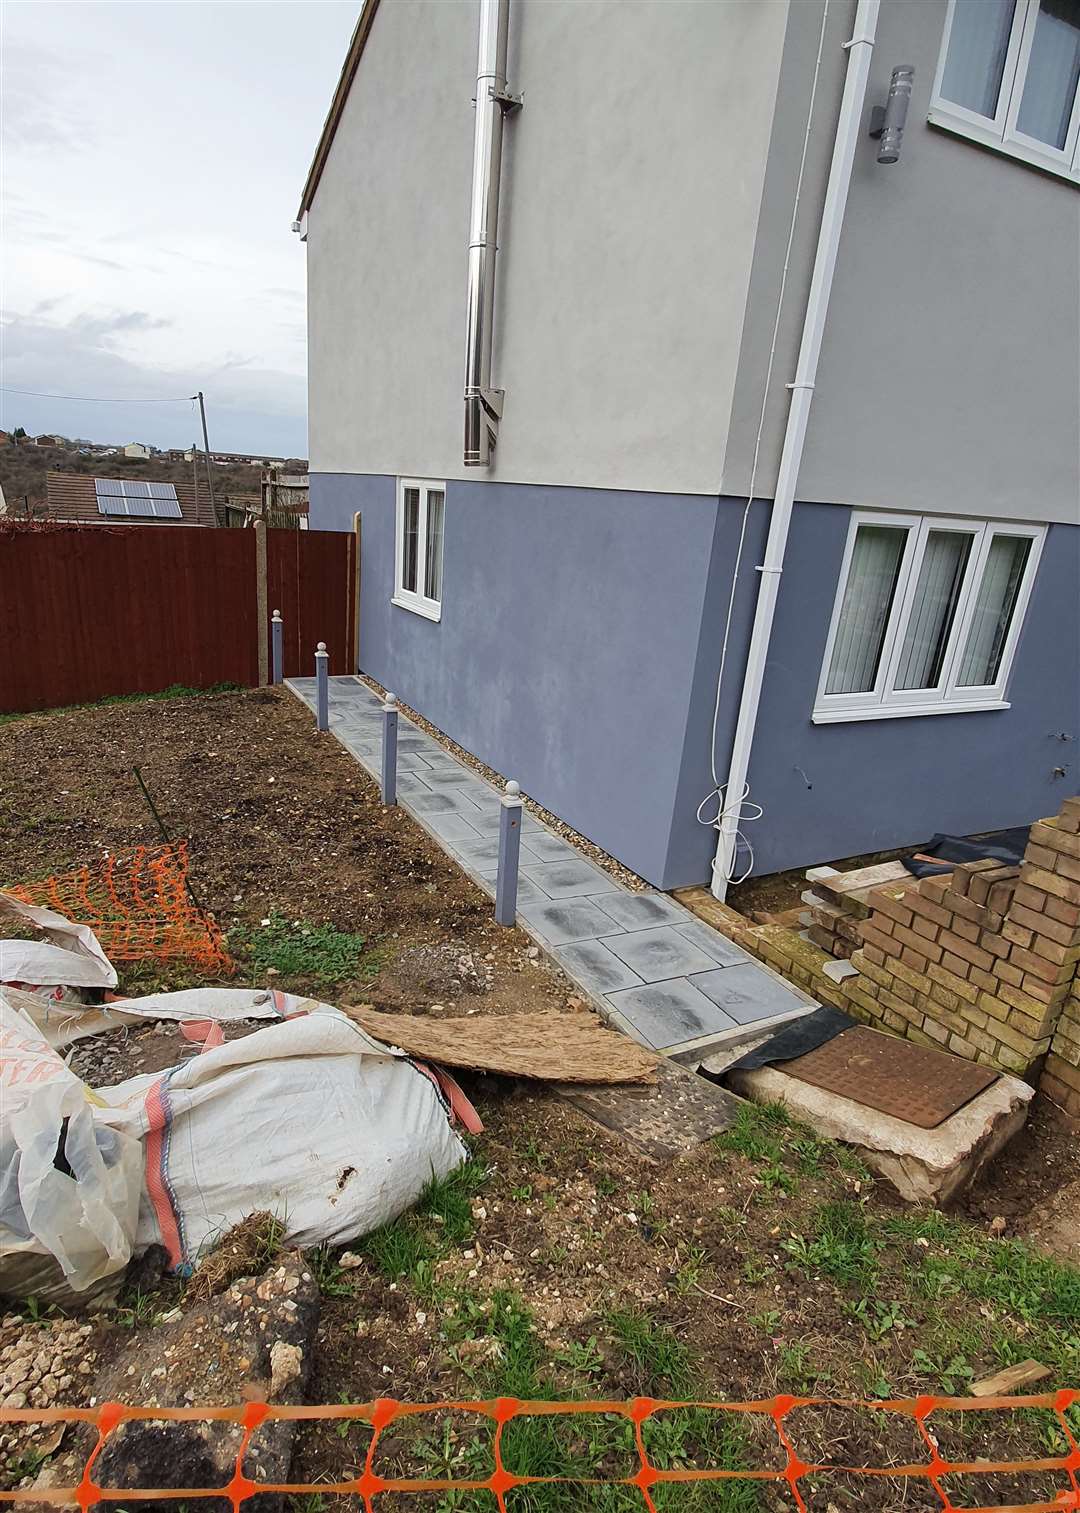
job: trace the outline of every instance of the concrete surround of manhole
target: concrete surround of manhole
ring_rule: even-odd
[[[927,1130],[801,1081],[775,1066],[728,1073],[727,1085],[738,1094],[759,1103],[780,1103],[820,1134],[854,1147],[868,1166],[888,1179],[904,1199],[917,1203],[945,1205],[973,1182],[979,1172],[1024,1125],[1034,1090],[1024,1082],[1005,1074],[934,1129]]]

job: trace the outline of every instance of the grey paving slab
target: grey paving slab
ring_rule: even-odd
[[[467,784],[469,780],[469,775],[466,769],[458,767],[452,769],[431,765],[430,759],[426,756],[419,758],[425,762],[425,780],[431,787],[449,787]]]
[[[520,904],[519,913],[547,943],[554,946],[599,937],[610,925],[610,921],[595,904],[586,899],[553,900],[540,904]]]
[[[806,999],[787,987],[781,980],[752,963],[726,967],[691,976],[689,981],[738,1023],[748,1024],[784,1013],[807,1008]]]
[[[425,822],[430,830],[441,840],[445,840],[453,849],[463,841],[476,841],[481,839],[481,833],[466,815],[450,811],[425,816]]]
[[[561,837],[537,826],[538,833],[531,847],[540,859],[547,862],[576,860],[579,856],[578,851]]]
[[[646,982],[654,982],[686,976],[692,973],[706,971],[714,965],[712,959],[668,925],[654,928],[610,936],[607,940],[608,947]]]
[[[677,931],[721,965],[730,965],[750,963],[754,960],[742,949],[710,927],[697,920],[687,920],[683,910],[684,923],[676,926]]]
[[[479,813],[474,806],[454,788],[437,791],[429,790],[408,795],[409,807],[425,817],[436,814],[452,812],[469,816]]]
[[[517,896],[518,912],[524,915],[525,910],[550,901],[534,881],[519,874]],[[493,889],[497,878],[497,868],[484,868],[479,871],[478,875],[485,884]]]
[[[455,843],[455,851],[478,871],[485,871],[497,866],[498,860],[499,840],[498,835],[479,839],[475,842],[468,841]],[[523,863],[531,859],[531,851],[528,843],[523,837],[520,843],[520,856]]]
[[[609,1001],[628,1021],[647,1044],[656,1049],[735,1029],[736,1022],[684,977],[669,981],[650,984],[610,993]]]
[[[572,977],[579,981],[589,990],[602,996],[617,990],[641,985],[641,979],[600,941],[587,940],[557,948],[554,952],[556,958]]]
[[[411,799],[418,795],[431,793],[435,791],[429,787],[420,772],[399,770],[397,781],[397,788],[399,796]]]
[[[685,911],[664,894],[651,892],[633,894],[619,891],[600,900],[601,907],[626,931],[636,931],[667,924],[682,924],[686,919]]]
[[[618,891],[620,886],[616,880],[579,856],[572,860],[531,864],[521,869],[535,879],[549,896],[556,898],[588,897]],[[597,934],[612,933],[613,924],[609,924],[605,930],[597,931]]]

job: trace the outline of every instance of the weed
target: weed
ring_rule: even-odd
[[[612,1196],[617,1190],[618,1185],[614,1177],[606,1173],[602,1173],[596,1180],[595,1186],[598,1193],[603,1196]]]
[[[602,1370],[602,1360],[595,1336],[591,1336],[586,1342],[572,1341],[555,1355],[555,1363],[564,1367],[577,1375],[590,1376],[597,1374]]]
[[[139,1287],[127,1295],[128,1300],[124,1305],[117,1308],[115,1319],[118,1326],[134,1329],[139,1327],[156,1325],[160,1320],[158,1306],[159,1300],[155,1295],[144,1293]]]
[[[305,1260],[310,1269],[321,1295],[328,1297],[348,1297],[353,1295],[354,1289],[340,1265],[337,1257],[331,1250],[329,1244],[324,1244],[305,1253]]]
[[[706,1261],[706,1254],[703,1248],[693,1244],[689,1249],[686,1259],[675,1275],[674,1282],[675,1291],[683,1297],[698,1284]]]
[[[759,1179],[764,1187],[769,1190],[778,1189],[786,1194],[790,1195],[797,1191],[798,1184],[793,1174],[788,1171],[779,1161],[773,1161],[762,1167],[758,1174]]]
[[[745,1103],[741,1106],[731,1127],[716,1137],[715,1142],[720,1149],[737,1153],[753,1161],[779,1162],[782,1156],[783,1148],[778,1132],[788,1129],[791,1123],[790,1117],[781,1105]]]
[[[377,968],[373,956],[364,961],[365,939],[358,934],[340,931],[330,925],[309,925],[289,921],[277,913],[271,913],[268,923],[255,929],[239,926],[230,931],[229,944],[234,953],[243,956],[250,965],[253,975],[260,976],[271,970],[283,976],[301,978],[325,985],[335,984],[355,978],[362,971],[371,976]]]
[[[744,1260],[741,1270],[744,1281],[751,1286],[760,1284],[768,1278],[772,1267],[758,1256],[749,1256]]]
[[[391,1280],[415,1276],[423,1263],[430,1263],[438,1259],[438,1253],[429,1236],[410,1214],[370,1232],[361,1242],[359,1248],[376,1269]]]
[[[473,1228],[472,1199],[489,1177],[489,1169],[481,1162],[471,1158],[442,1179],[432,1178],[419,1199],[417,1206],[418,1213],[431,1216],[443,1225],[445,1236],[453,1243],[462,1243],[471,1236]]]
[[[775,1309],[771,1309],[748,1315],[748,1322],[763,1333],[771,1336],[775,1334],[781,1325],[783,1316],[782,1311]]]
[[[845,1309],[862,1327],[872,1341],[879,1341],[893,1331],[901,1332],[906,1328],[914,1326],[918,1321],[904,1314],[899,1302],[887,1302],[861,1297],[853,1303],[844,1304]]]
[[[25,1479],[34,1479],[47,1459],[50,1452],[28,1449],[19,1454],[10,1456],[5,1463],[6,1474],[14,1488]]]
[[[819,1271],[840,1284],[860,1284],[864,1291],[869,1289],[874,1276],[877,1248],[871,1234],[862,1205],[855,1202],[839,1200],[821,1204],[814,1217],[814,1232],[811,1238],[796,1236],[784,1242],[783,1247],[798,1268],[804,1272]]]
[[[919,1348],[912,1353],[911,1366],[920,1376],[928,1378],[938,1390],[949,1396],[961,1395],[968,1387],[974,1376],[974,1371],[964,1356],[957,1354],[944,1361],[936,1360],[927,1352]]]
[[[639,1390],[646,1393],[665,1386],[669,1396],[690,1396],[692,1382],[691,1359],[687,1346],[666,1328],[657,1324],[643,1311],[634,1309],[614,1310],[606,1316],[606,1322],[618,1350],[633,1367]]]

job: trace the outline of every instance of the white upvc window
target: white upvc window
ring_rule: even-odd
[[[1034,580],[1046,527],[859,511],[852,517],[813,715],[815,723],[1005,708],[1009,672]]]
[[[941,54],[934,85],[929,121],[1080,183],[1080,0],[949,0]]]
[[[395,586],[392,603],[437,621],[441,619],[445,493],[445,483],[404,478],[398,481],[396,517]]]

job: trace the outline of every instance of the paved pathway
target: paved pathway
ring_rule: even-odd
[[[816,1006],[815,1002],[661,892],[633,893],[526,811],[522,823],[518,901],[519,922],[614,1024],[634,1038],[660,1051],[691,1053],[740,1038]],[[401,715],[398,742],[398,801],[484,890],[494,894],[500,809],[500,791]],[[381,757],[382,703],[361,680],[345,676],[330,679],[330,731],[378,779]],[[314,709],[315,679],[289,679],[291,689]]]

